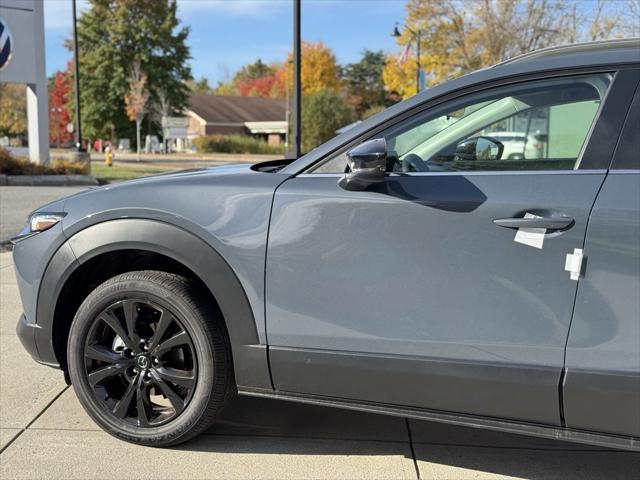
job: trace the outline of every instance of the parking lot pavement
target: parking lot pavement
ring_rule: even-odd
[[[38,207],[50,202],[73,194],[86,189],[88,187],[30,187],[4,186],[0,188],[0,244],[17,234],[25,224],[28,214]]]
[[[269,400],[238,397],[226,410],[220,423],[193,441],[172,449],[156,449],[132,445],[115,439],[100,430],[82,410],[71,387],[66,387],[60,372],[34,363],[20,345],[14,330],[20,311],[10,253],[0,253],[0,478],[56,479],[117,478],[270,478],[326,478],[427,479],[561,478],[565,479],[636,478],[640,467],[640,455],[592,447],[434,423]]]

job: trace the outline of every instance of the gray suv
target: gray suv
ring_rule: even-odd
[[[640,446],[640,41],[626,40],[555,48],[532,53],[434,87],[367,120],[297,160],[187,171],[93,189],[47,205],[34,212],[15,243],[13,256],[24,310],[17,329],[23,345],[37,361],[62,370],[89,415],[106,431],[127,441],[162,447],[183,442],[209,427],[235,393],[411,417],[634,450]],[[525,144],[516,158],[505,155],[504,132],[521,132]]]

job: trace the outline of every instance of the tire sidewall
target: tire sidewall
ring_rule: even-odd
[[[68,343],[67,354],[70,378],[79,401],[97,424],[110,433],[129,441],[157,445],[176,442],[196,425],[202,416],[213,393],[214,384],[215,356],[212,342],[203,324],[207,319],[203,318],[189,301],[189,294],[186,288],[169,289],[163,285],[144,279],[124,279],[117,281],[109,281],[96,288],[85,300],[78,310],[72,324]],[[168,423],[155,427],[138,427],[111,415],[105,405],[98,402],[86,376],[84,357],[84,346],[87,335],[96,318],[104,309],[117,302],[130,298],[140,299],[167,309],[178,318],[191,338],[195,351],[197,366],[196,386],[190,401],[184,411]]]

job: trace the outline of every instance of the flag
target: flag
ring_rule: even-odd
[[[408,61],[411,49],[411,48],[410,44],[407,44],[402,51],[397,60],[397,64],[400,66],[405,64]]]

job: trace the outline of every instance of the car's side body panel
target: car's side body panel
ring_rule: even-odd
[[[610,171],[597,198],[589,223],[585,246],[586,261],[585,276],[580,281],[566,355],[566,377],[563,390],[566,425],[571,427],[640,437],[640,92],[637,91]]]
[[[37,310],[23,320],[20,327],[26,336],[35,338],[39,360],[52,365],[61,364],[53,347],[53,318],[58,297],[66,281],[76,268],[97,255],[118,250],[139,250],[160,253],[184,265],[201,278],[217,299],[226,321],[231,338],[238,385],[270,388],[264,326],[263,292],[265,247],[273,190],[287,177],[250,171],[246,166],[239,169],[229,169],[229,173],[197,172],[138,181],[135,185],[107,187],[70,197],[63,206],[69,213],[55,232],[47,232],[18,243],[14,251],[15,262],[24,272],[24,291],[38,291]],[[34,275],[28,276],[25,265],[42,263],[40,258],[34,258],[32,244],[54,236],[59,247],[35,284]]]
[[[582,246],[588,215],[605,173],[591,172],[432,174],[388,177],[381,187],[362,192],[348,192],[337,186],[335,176],[307,175],[288,180],[276,191],[268,246],[266,304],[268,335],[273,382],[277,389],[552,424],[560,424],[558,389],[576,286],[564,269],[565,255]],[[513,241],[516,231],[495,226],[492,219],[521,215],[528,210],[571,216],[576,222],[569,230],[547,235],[542,250]]]

